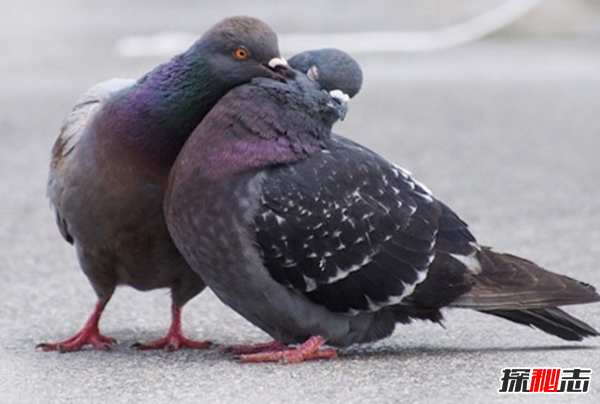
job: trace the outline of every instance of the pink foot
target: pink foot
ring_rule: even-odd
[[[211,347],[212,343],[208,341],[197,341],[186,338],[183,334],[181,327],[181,306],[173,304],[172,309],[172,321],[170,329],[168,333],[164,338],[154,341],[146,343],[137,343],[133,345],[134,348],[142,350],[164,349],[167,351],[172,352],[182,348],[195,349],[207,349]]]
[[[76,351],[87,345],[89,345],[98,350],[107,350],[116,344],[116,340],[112,338],[103,335],[98,332],[98,330],[93,331],[87,330],[83,329],[72,337],[63,341],[56,343],[42,343],[37,345],[37,347],[45,351],[57,351],[63,353]]]
[[[242,363],[252,363],[275,362],[281,361],[284,364],[288,364],[297,363],[310,360],[319,359],[336,359],[338,355],[336,349],[320,349],[325,343],[323,336],[313,336],[297,348],[271,351],[265,351],[258,353],[240,355],[239,360]]]
[[[72,337],[57,343],[41,343],[36,346],[45,351],[57,351],[63,353],[76,351],[87,345],[99,350],[107,350],[117,343],[115,339],[100,334],[98,324],[100,317],[108,299],[98,301],[92,314],[79,332]]]
[[[209,349],[213,344],[209,341],[197,341],[189,339],[182,335],[181,332],[177,334],[169,332],[167,336],[158,340],[146,343],[136,343],[131,347],[141,350],[146,350],[163,349],[169,352],[172,352],[183,348],[194,349]]]
[[[219,348],[219,352],[224,353],[230,353],[237,356],[267,352],[276,352],[290,349],[287,345],[280,341],[270,341],[272,342],[265,343],[245,345],[224,345]]]

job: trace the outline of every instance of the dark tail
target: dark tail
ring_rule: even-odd
[[[535,327],[545,332],[567,340],[581,340],[585,337],[598,336],[600,335],[594,328],[561,310],[557,306],[588,303],[600,301],[600,297],[592,286],[568,277],[550,272],[527,260],[508,254],[497,253],[485,247],[478,255],[482,270],[480,274],[475,276],[472,289],[452,302],[449,306],[474,309],[484,313],[491,314],[518,323]]]
[[[545,332],[566,340],[579,341],[586,337],[598,336],[600,334],[596,330],[589,325],[558,308],[541,309],[511,310],[490,310],[482,312],[500,317],[517,323],[535,327]]]

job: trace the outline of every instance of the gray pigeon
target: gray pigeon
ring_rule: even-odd
[[[262,78],[235,89],[222,98],[191,135],[172,168],[165,203],[166,220],[173,239],[187,261],[221,300],[274,338],[275,342],[249,348],[241,361],[254,362],[282,360],[286,363],[337,356],[335,349],[320,349],[325,344],[339,348],[389,337],[397,323],[408,323],[415,318],[441,322],[443,307],[466,307],[536,328],[569,341],[600,335],[594,328],[562,311],[558,306],[600,301],[600,297],[592,286],[543,269],[530,261],[481,246],[458,216],[404,170],[364,147],[330,131],[336,115],[342,116],[335,98],[327,99],[327,92],[319,91],[300,73],[282,83]],[[319,71],[336,66],[321,65]]]
[[[72,337],[61,342],[40,344],[42,350],[75,351],[88,344],[97,349],[106,349],[116,342],[101,334],[98,327],[101,314],[118,285],[128,285],[140,290],[170,288],[172,296],[172,325],[166,337],[150,343],[136,345],[142,349],[206,348],[209,344],[190,340],[184,337],[181,330],[181,307],[205,288],[205,284],[181,256],[171,239],[163,215],[163,198],[170,168],[186,139],[217,101],[231,89],[256,77],[279,77],[273,68],[281,62],[276,35],[265,23],[251,17],[232,17],[224,20],[210,29],[188,50],[156,68],[138,80],[112,80],[93,87],[82,96],[66,120],[52,151],[52,159],[47,189],[62,237],[75,246],[82,270],[88,278],[98,298],[94,311],[81,330]]]

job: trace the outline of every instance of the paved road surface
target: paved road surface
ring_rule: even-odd
[[[338,361],[306,363],[297,366],[239,365],[214,352],[135,352],[128,345],[162,336],[169,323],[169,295],[164,291],[141,293],[128,288],[119,289],[103,318],[102,329],[121,343],[112,353],[85,351],[64,355],[35,351],[35,343],[67,337],[79,328],[94,304],[94,295],[77,265],[73,249],[60,239],[44,195],[49,151],[61,121],[80,92],[93,83],[113,76],[138,76],[157,63],[158,59],[124,59],[115,54],[114,45],[121,36],[173,29],[180,18],[183,31],[201,31],[223,16],[239,12],[236,2],[224,2],[223,8],[205,10],[178,2],[163,12],[157,2],[109,2],[101,12],[73,1],[49,2],[12,2],[0,19],[0,210],[0,403],[162,403],[166,402],[227,403],[395,403],[566,402],[566,397],[542,396],[530,397],[497,395],[502,367],[589,367],[600,373],[600,340],[570,343],[483,314],[461,311],[448,311],[445,327],[422,323],[399,327],[392,337],[371,346],[351,348]],[[481,243],[528,257],[552,269],[600,286],[600,50],[598,39],[524,39],[502,37],[459,48],[428,54],[357,54],[365,70],[365,86],[338,131],[365,143],[411,171],[468,221]],[[188,334],[222,343],[249,343],[268,339],[206,292],[186,306],[183,323]],[[289,6],[279,13],[265,6],[257,12],[279,29],[292,21],[311,20],[310,10]],[[600,328],[600,304],[570,308],[569,312]],[[575,402],[599,402],[600,376],[595,373],[587,396],[568,397]]]

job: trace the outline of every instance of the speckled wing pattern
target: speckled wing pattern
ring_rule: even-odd
[[[132,85],[136,81],[131,79],[111,79],[93,86],[80,96],[72,110],[63,122],[59,135],[53,146],[51,160],[50,171],[47,186],[47,193],[56,216],[56,221],[62,235],[69,243],[73,243],[73,239],[69,233],[67,225],[60,215],[59,210],[64,183],[64,178],[70,168],[72,152],[76,147],[93,117],[108,98],[114,93]]]
[[[293,165],[275,168],[269,171],[263,186],[262,203],[255,219],[256,238],[266,267],[276,281],[303,294],[312,301],[333,311],[352,314],[377,310],[383,307],[399,303],[412,294],[416,286],[426,279],[430,266],[437,254],[444,254],[459,258],[471,256],[475,251],[474,239],[463,222],[448,208],[431,196],[428,190],[411,178],[410,174],[367,149],[347,139],[334,135],[327,148],[318,155]]]

